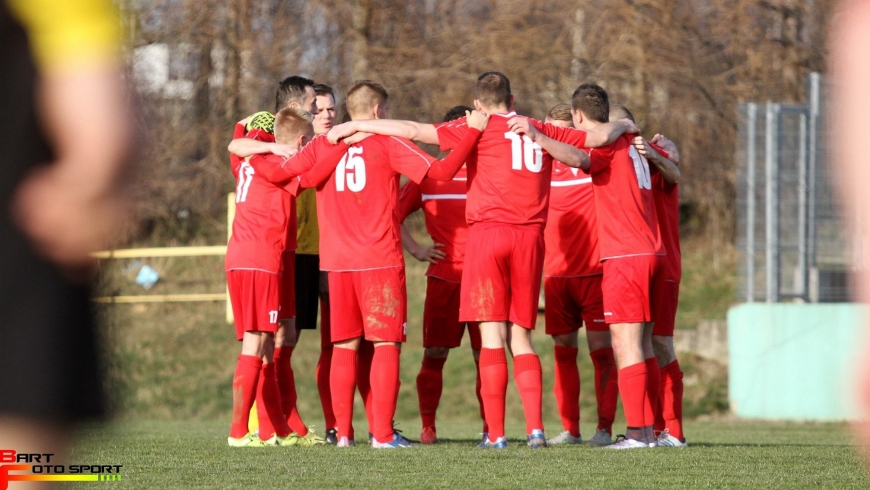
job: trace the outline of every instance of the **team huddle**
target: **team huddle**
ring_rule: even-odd
[[[597,432],[584,442],[613,449],[687,446],[682,430],[682,373],[674,352],[673,336],[680,277],[677,147],[662,135],[643,140],[627,108],[609,103],[607,93],[598,85],[580,84],[568,104],[555,105],[543,122],[515,114],[509,79],[498,71],[478,77],[474,107],[454,106],[438,125],[387,119],[388,95],[383,86],[371,80],[356,81],[346,92],[347,122],[333,127],[337,106],[333,89],[302,77],[288,77],[277,89],[276,113],[260,112],[237,123],[230,147],[232,172],[237,179],[236,210],[226,257],[227,281],[241,350],[233,381],[233,415],[228,445],[246,447],[334,444],[340,447],[354,446],[353,399],[358,388],[364,403],[372,448],[404,448],[413,444],[392,426],[399,392],[399,361],[408,323],[403,247],[418,260],[429,262],[423,324],[424,358],[416,381],[422,425],[421,444],[437,442],[436,413],[442,391],[444,362],[468,330],[477,371],[476,391],[484,428],[479,448],[506,448],[504,423],[509,353],[525,416],[528,447],[583,443],[579,425],[578,329],[585,325],[593,365],[598,416]],[[307,427],[298,413],[291,356],[301,330],[315,328],[318,300],[321,307],[321,353],[316,376],[327,432],[323,439]],[[563,431],[547,440],[542,414],[542,367],[531,341],[543,276],[546,333],[554,339],[556,397]],[[433,246],[421,247],[402,222],[408,215],[422,208]],[[618,395],[622,395],[627,426],[624,437],[612,438]],[[438,161],[411,142],[438,145],[447,156]],[[249,430],[249,415],[256,400],[257,434]]]

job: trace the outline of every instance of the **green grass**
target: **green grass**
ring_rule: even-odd
[[[588,486],[614,488],[673,487],[696,488],[749,487],[803,488],[812,487],[867,488],[870,478],[849,443],[847,426],[838,424],[802,424],[727,422],[687,423],[686,431],[692,447],[685,449],[662,449],[613,452],[585,447],[571,446],[532,451],[520,440],[511,439],[507,451],[475,450],[478,425],[467,423],[444,424],[438,429],[443,440],[438,445],[391,451],[361,447],[340,449],[334,447],[237,449],[226,447],[227,422],[158,421],[118,423],[108,427],[86,428],[71,458],[74,464],[122,464],[123,482],[107,484],[115,488],[151,488],[180,489],[203,488],[239,489],[364,487],[393,488],[543,488]],[[508,425],[508,436],[522,436],[522,425]],[[70,488],[91,488],[90,484],[76,484]],[[593,426],[583,425],[584,434],[590,434]],[[358,425],[358,435],[364,435],[364,425]]]

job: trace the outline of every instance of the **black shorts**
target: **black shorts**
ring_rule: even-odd
[[[319,260],[319,255],[296,254],[296,328],[312,330],[317,328],[317,321],[319,298],[320,277]]]
[[[3,252],[0,264],[0,377],[0,413],[59,422],[67,422],[100,417],[103,413],[103,378],[98,359],[98,338],[95,331],[89,288],[71,285],[65,282],[54,267],[33,256],[23,238],[13,232],[0,239]]]

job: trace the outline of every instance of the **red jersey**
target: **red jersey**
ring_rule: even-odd
[[[274,131],[274,115],[266,111],[262,111],[254,114],[243,120],[236,123],[234,130],[233,139],[247,138],[270,143],[275,142]],[[296,250],[297,246],[296,230],[297,226],[296,207],[296,199],[294,195],[287,193],[286,198],[293,212],[288,221],[286,246],[285,250],[291,251]],[[234,176],[238,180],[238,169],[241,165],[244,159],[235,155],[230,152],[230,161]]]
[[[434,159],[407,140],[393,137],[374,135],[350,147],[328,180],[317,188],[317,212],[321,231],[320,252],[321,269],[329,271],[355,271],[404,266],[404,258],[402,253],[398,204],[400,173],[418,184],[425,178]]]
[[[679,202],[678,185],[666,182],[661,173],[654,170],[651,175],[654,201],[662,240],[666,254],[666,259],[662,261],[665,280],[681,281],[681,258],[679,220]],[[654,145],[650,145],[654,150],[658,151],[667,158],[668,154],[660,148]]]
[[[447,281],[459,283],[461,280],[462,270],[468,234],[468,225],[465,217],[466,211],[466,200],[467,172],[463,167],[450,182],[442,182],[427,178],[419,184],[409,181],[400,189],[399,206],[399,220],[403,221],[410,214],[419,209],[424,209],[426,228],[435,243],[440,243],[445,246],[440,248],[447,255],[437,263],[429,265],[426,275]]]
[[[493,114],[476,147],[467,159],[468,177],[466,217],[469,224],[487,221],[511,224],[545,224],[547,216],[551,174],[552,157],[527,137],[512,132],[506,122],[517,115],[514,111],[507,114]],[[469,130],[464,117],[453,121],[436,125],[441,150],[452,150]]]
[[[553,162],[549,215],[544,234],[545,242],[545,251],[544,274],[548,277],[574,277],[601,274],[602,268],[599,258],[598,235],[596,211],[593,193],[592,178],[578,169],[570,167],[558,161]]]
[[[589,171],[592,177],[596,211],[598,219],[600,260],[639,255],[664,255],[664,250],[655,209],[649,165],[645,157],[639,154],[631,142],[632,136],[622,135],[612,144],[608,146],[589,150],[591,165]]]
[[[225,265],[226,270],[241,269],[260,270],[278,274],[282,273],[281,254],[286,249],[288,220],[295,212],[286,197],[288,193],[283,187],[289,180],[311,169],[319,158],[325,160],[331,159],[333,164],[347,148],[345,144],[330,145],[324,136],[315,139],[294,156],[287,158],[274,155],[254,155],[247,161],[243,161],[237,170],[238,180],[236,191],[236,212],[232,226],[232,235],[228,244]]]

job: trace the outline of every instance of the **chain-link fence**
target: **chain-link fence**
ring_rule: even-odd
[[[775,302],[786,300],[817,302],[849,301],[848,271],[853,262],[847,233],[831,180],[832,174],[827,142],[825,93],[827,84],[817,72],[808,77],[808,101],[803,105],[772,103],[744,103],[738,107],[739,125],[737,154],[738,162],[738,229],[737,246],[740,253],[738,295],[742,300]]]

